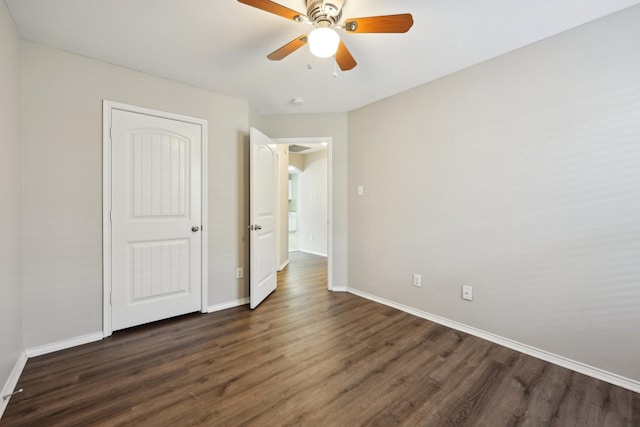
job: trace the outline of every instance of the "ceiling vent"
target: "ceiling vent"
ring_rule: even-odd
[[[294,144],[289,146],[289,152],[297,153],[311,149],[311,147],[303,146]]]

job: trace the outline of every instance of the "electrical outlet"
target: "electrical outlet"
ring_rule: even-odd
[[[472,286],[464,285],[462,287],[462,298],[465,300],[472,301],[473,299],[473,297]]]
[[[312,241],[313,241],[313,234],[310,234],[310,236],[309,240]]]
[[[237,269],[236,276],[237,279],[242,279],[243,277],[243,269],[242,267],[238,267]]]
[[[421,287],[422,282],[421,277],[421,275],[417,273],[414,273],[413,276],[413,285],[417,287]]]

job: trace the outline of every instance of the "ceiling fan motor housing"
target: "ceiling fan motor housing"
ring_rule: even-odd
[[[342,14],[342,7],[344,3],[344,0],[307,0],[307,16],[313,23],[317,24],[324,21],[330,23],[331,25],[335,25],[340,21]]]

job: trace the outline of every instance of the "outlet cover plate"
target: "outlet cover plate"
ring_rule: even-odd
[[[413,276],[413,285],[417,287],[421,287],[422,282],[421,279],[421,275],[417,273],[414,273]]]
[[[463,285],[462,288],[462,298],[465,300],[472,301],[473,299],[473,297],[472,286],[467,285]]]

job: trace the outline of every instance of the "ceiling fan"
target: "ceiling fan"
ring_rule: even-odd
[[[269,0],[238,0],[239,2],[294,21],[311,25],[315,28],[307,35],[300,36],[276,50],[267,56],[270,60],[281,60],[308,43],[311,51],[315,56],[324,58],[335,56],[335,60],[342,71],[353,70],[357,63],[334,29],[341,29],[350,33],[406,33],[413,24],[412,14],[387,15],[361,18],[350,18],[341,23],[342,9],[346,0],[306,0],[307,15],[305,15]]]

